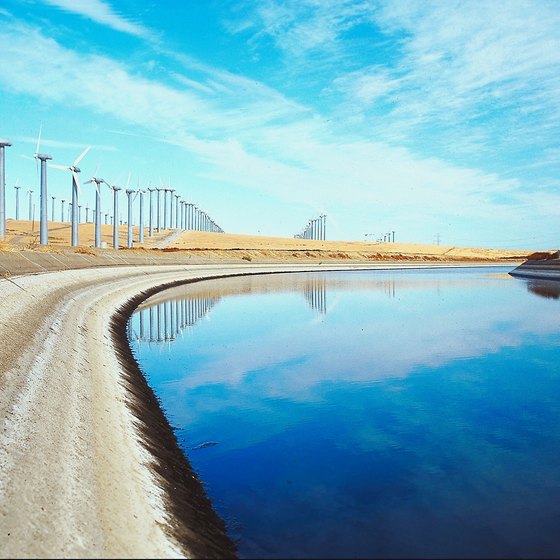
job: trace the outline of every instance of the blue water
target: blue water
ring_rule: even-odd
[[[499,268],[419,271],[383,271],[288,274],[206,281],[159,294],[141,306],[131,321],[129,335],[137,357],[193,465],[244,557],[559,557],[560,548],[560,284],[514,279]]]

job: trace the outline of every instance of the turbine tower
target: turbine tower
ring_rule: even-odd
[[[152,188],[148,188],[149,194],[149,237],[153,237],[153,193],[156,189]]]
[[[102,178],[92,177],[92,179],[84,183],[85,184],[95,183],[96,185],[95,211],[94,218],[94,244],[97,249],[101,246],[101,210],[100,187],[101,183],[105,183],[109,186]]]
[[[18,186],[16,181],[16,186],[15,184],[14,188],[16,192],[15,205],[15,219],[19,221],[19,191],[21,187],[22,186]]]
[[[165,189],[160,188],[156,188],[157,192],[157,218],[156,227],[158,234],[160,231],[160,224],[161,214],[160,207],[161,203],[161,199],[160,192]]]
[[[48,224],[47,205],[48,201],[47,188],[47,182],[46,163],[48,160],[52,160],[52,156],[39,153],[40,142],[41,138],[42,126],[41,124],[37,141],[36,150],[34,154],[34,158],[38,165],[40,161],[40,245],[48,245]]]
[[[145,191],[140,189],[138,192],[140,198],[139,203],[139,243],[144,243],[144,197]]]
[[[136,192],[131,189],[126,189],[126,193],[128,197],[128,203],[127,236],[127,247],[131,249],[133,245],[132,234],[132,206],[133,200],[132,195]]]
[[[65,199],[62,199],[61,202],[61,222],[64,222],[64,207]]]
[[[5,148],[11,146],[10,142],[6,140],[0,140],[0,241],[4,241],[6,236],[6,223],[5,200]]]
[[[167,192],[169,192],[169,189],[163,189],[164,193],[164,201],[163,220],[163,230],[167,229]]]
[[[34,191],[30,189],[27,194],[29,194],[29,214],[28,212],[29,221],[33,220],[32,219],[32,195]]]
[[[110,183],[105,182],[113,191],[114,196],[113,221],[113,248],[118,250],[119,246],[119,233],[118,229],[119,225],[118,212],[118,192],[122,189],[116,185],[112,186],[108,184]]]
[[[51,221],[54,222],[55,220],[55,202],[56,198],[55,196],[51,196],[52,201],[51,216]]]
[[[80,170],[77,166],[78,164],[91,148],[89,145],[74,161],[71,166],[62,166],[50,164],[51,167],[64,170],[69,170],[72,175],[72,223],[71,246],[78,246],[79,242],[78,235],[78,209],[79,187],[79,179],[78,174]]]
[[[180,229],[180,225],[179,220],[180,217],[179,212],[179,205],[180,195],[176,194],[175,195],[175,229]]]

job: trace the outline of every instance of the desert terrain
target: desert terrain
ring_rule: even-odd
[[[476,248],[409,243],[340,241],[328,240],[324,241],[196,231],[165,230],[148,237],[149,230],[145,228],[143,245],[138,242],[138,226],[133,226],[133,249],[127,249],[127,226],[122,224],[119,228],[120,250],[140,254],[148,252],[153,257],[166,252],[166,258],[171,258],[170,252],[181,258],[191,257],[196,259],[239,260],[260,262],[343,261],[490,261],[521,262],[536,251]],[[6,241],[0,244],[0,251],[28,251],[59,252],[70,247],[71,225],[66,222],[49,222],[49,246],[39,246],[38,222],[8,220],[6,228]],[[70,250],[96,255],[112,249],[113,226],[106,224],[101,225],[101,241],[108,249],[94,249],[94,224],[82,222],[79,226],[79,246]]]

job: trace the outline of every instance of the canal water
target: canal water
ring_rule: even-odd
[[[560,283],[515,279],[507,274],[511,267],[432,270],[323,272],[267,275],[208,280],[159,293],[140,305],[129,324],[129,337],[135,354],[189,458],[238,547],[241,558],[332,557],[559,557],[560,549]]]

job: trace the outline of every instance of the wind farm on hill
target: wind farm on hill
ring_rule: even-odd
[[[7,217],[5,184],[5,152],[12,144],[6,140],[0,141],[0,251],[32,250],[59,251],[63,248],[71,248],[94,255],[99,251],[123,249],[135,251],[173,251],[206,259],[277,260],[311,259],[336,260],[412,260],[465,261],[522,260],[532,253],[524,251],[485,249],[394,242],[394,235],[387,234],[375,242],[326,241],[326,213],[310,219],[300,232],[289,238],[228,234],[203,210],[193,203],[188,201],[172,187],[130,188],[130,172],[124,189],[101,178],[96,171],[84,185],[92,185],[95,189],[95,208],[80,204],[80,163],[88,154],[90,146],[83,150],[70,165],[62,165],[47,163],[53,159],[51,155],[40,152],[41,132],[40,128],[34,155],[38,175],[40,179],[39,200],[39,219],[35,221],[35,208],[31,189],[26,192],[29,198],[27,221],[20,219],[20,186],[15,185],[15,219]],[[49,197],[47,185],[47,167],[71,172],[71,187],[69,200]],[[127,197],[126,221],[122,219],[119,203],[121,189]],[[110,190],[112,200],[104,205],[109,211],[102,210],[103,186]],[[149,199],[146,209],[144,199],[147,194]]]

